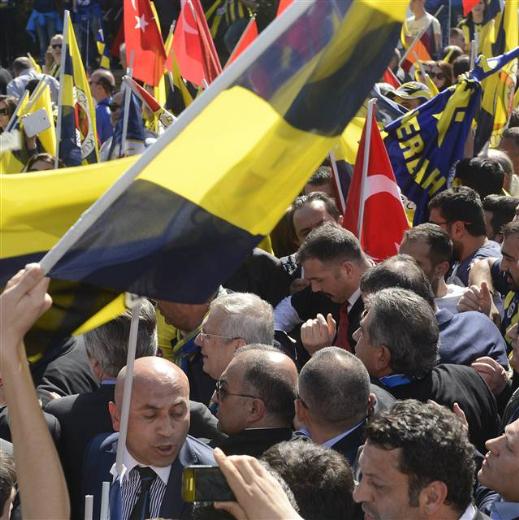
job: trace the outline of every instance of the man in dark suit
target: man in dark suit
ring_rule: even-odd
[[[350,464],[354,464],[358,449],[364,442],[366,420],[376,401],[375,395],[370,392],[370,381],[368,372],[362,362],[352,354],[337,347],[328,347],[318,351],[302,369],[299,376],[299,395],[296,401],[296,414],[298,423],[304,425],[309,437],[316,443],[331,448],[345,456]]]
[[[113,481],[110,506],[112,518],[119,517],[124,520],[131,518],[188,518],[190,513],[190,505],[183,502],[181,494],[182,471],[187,464],[214,464],[212,449],[188,435],[190,419],[189,408],[189,386],[187,378],[180,368],[163,358],[145,357],[135,361],[126,444],[123,448],[121,469],[115,466],[117,434],[101,436],[94,440],[89,450],[84,469],[84,494],[93,494],[95,498],[95,517],[99,515],[99,500],[102,481]],[[115,391],[115,402],[110,402],[109,407],[114,429],[118,432],[121,425],[121,409],[126,369],[122,369],[118,376]]]
[[[360,481],[353,494],[354,500],[361,504],[366,517],[388,520],[399,518],[422,518],[430,520],[480,520],[487,518],[472,505],[472,494],[475,467],[473,446],[469,442],[464,424],[450,411],[433,403],[423,403],[413,400],[396,402],[390,411],[382,413],[370,421],[366,429],[367,438],[359,462],[361,472]]]
[[[45,409],[51,417],[56,417],[59,422],[61,432],[57,440],[57,445],[69,489],[73,518],[81,518],[83,514],[83,497],[81,493],[82,466],[84,455],[88,445],[96,435],[113,431],[112,423],[107,404],[114,399],[115,378],[126,363],[128,338],[131,320],[131,312],[126,312],[114,320],[84,335],[82,341],[92,372],[100,385],[95,391],[51,400]],[[141,307],[136,354],[136,358],[155,355],[157,348],[155,310],[147,300]],[[190,432],[194,437],[221,438],[217,430],[217,421],[205,406],[199,403],[190,402],[191,420]]]
[[[336,225],[327,223],[311,231],[299,250],[298,258],[303,268],[304,276],[309,282],[312,291],[322,293],[335,303],[340,304],[338,324],[330,312],[326,317],[319,313],[316,318],[307,321],[301,328],[301,342],[310,355],[322,348],[333,345],[353,352],[355,344],[353,333],[357,328],[364,308],[359,289],[361,276],[372,264],[362,250],[359,241],[352,233]]]
[[[362,361],[376,384],[380,385],[398,399],[417,399],[424,402],[432,400],[451,409],[456,402],[465,413],[469,427],[469,435],[471,440],[480,451],[484,450],[485,441],[495,435],[498,429],[498,417],[495,399],[484,381],[471,367],[449,364],[437,365],[439,330],[432,307],[425,299],[412,291],[393,287],[369,294],[369,310],[362,320],[357,336],[356,354]]]
[[[219,429],[230,436],[217,445],[227,454],[248,455],[259,457],[266,449],[279,442],[291,439],[293,434],[292,427],[295,412],[294,403],[297,393],[297,370],[292,360],[273,346],[253,344],[239,348],[217,382],[216,393],[218,408]]]

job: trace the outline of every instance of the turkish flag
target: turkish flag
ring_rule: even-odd
[[[157,86],[164,72],[165,67],[166,55],[158,23],[152,10],[149,0],[124,0],[124,29],[126,48],[126,55],[129,66],[133,66],[133,77],[149,85]]]
[[[479,0],[462,0],[463,12],[463,16],[466,17],[479,2]]]
[[[391,85],[396,89],[397,89],[401,86],[401,82],[399,80],[390,68],[388,66],[385,71],[383,75],[383,81]]]
[[[221,73],[222,69],[211,35],[200,0],[181,0],[181,11],[175,27],[172,50],[175,54],[181,75],[185,79],[198,86],[203,85],[204,80],[209,84]]]
[[[388,155],[378,128],[374,111],[373,110],[367,172],[363,180],[363,170],[367,123],[365,124],[355,163],[353,176],[348,194],[343,222],[343,226],[358,236],[360,231],[360,240],[363,250],[378,262],[396,254],[404,233],[409,227],[399,190]],[[358,225],[362,208],[363,212],[362,223]]]

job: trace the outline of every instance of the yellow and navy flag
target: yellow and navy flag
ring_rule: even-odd
[[[481,95],[481,86],[477,80],[469,79],[461,79],[458,84],[445,90],[430,100],[385,127],[387,133],[385,143],[396,178],[402,193],[407,200],[405,206],[415,205],[414,220],[415,225],[425,222],[428,217],[427,203],[436,193],[448,187],[451,168],[455,162],[463,157],[464,146],[474,115],[479,107]]]
[[[127,173],[88,212],[96,221],[69,247],[59,250],[72,236],[68,233],[42,263],[53,278],[81,281],[120,291],[128,290],[137,294],[187,303],[202,303],[233,273],[253,247],[270,232],[362,104],[366,92],[381,76],[391,57],[407,7],[407,1],[345,0],[317,0],[294,3],[225,71],[137,161]]]
[[[515,59],[500,67],[499,71],[482,81],[483,94],[481,108],[477,118],[477,130],[475,139],[474,150],[477,154],[489,142],[491,147],[498,147],[503,132],[507,125],[513,106],[517,77],[518,60]],[[518,16],[519,0],[507,0],[504,11],[496,18],[496,33],[492,47],[492,55],[496,57],[518,48],[519,43],[519,31]],[[489,59],[485,66],[489,68],[494,67],[499,63],[498,59]]]
[[[106,45],[103,29],[101,27],[96,34],[96,45],[99,55],[99,67],[105,69],[110,70],[110,49],[108,45]]]
[[[55,245],[66,231],[94,201],[98,199],[124,172],[138,158],[130,158],[72,168],[15,175],[0,175],[0,225],[2,239],[0,243],[0,286],[4,285],[11,276],[30,262],[39,261],[45,253]],[[49,291],[53,299],[52,308],[40,318],[26,338],[25,343],[30,356],[37,356],[45,352],[48,348],[59,344],[73,333],[81,333],[115,317],[124,311],[124,298],[119,293],[76,282],[51,280]]]
[[[62,50],[64,63],[64,67],[60,74],[60,92],[58,112],[58,132],[59,136],[58,155],[67,166],[74,166],[93,163],[98,161],[98,144],[96,130],[95,109],[86,75],[70,18],[69,12],[65,11],[64,37]]]

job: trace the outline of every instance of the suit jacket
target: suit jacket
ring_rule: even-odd
[[[227,455],[247,455],[255,457],[259,457],[270,447],[280,442],[291,440],[293,436],[293,430],[290,428],[252,428],[244,430],[238,434],[232,435],[220,442],[215,444]]]
[[[81,492],[81,487],[83,467],[83,459],[89,443],[98,435],[107,432],[114,432],[108,408],[109,401],[113,401],[115,384],[102,384],[93,392],[66,397],[49,402],[45,411],[57,418],[61,427],[61,434],[58,440],[57,445],[69,490],[73,518],[83,518],[83,496]],[[217,420],[203,404],[190,401],[191,424],[189,433],[195,437],[202,437],[210,439],[224,437],[217,429]]]
[[[182,473],[185,466],[192,465],[215,465],[212,450],[207,445],[188,435],[176,459],[172,464],[170,474],[160,512],[161,518],[182,519],[190,518],[192,505],[183,501],[181,493],[182,485]],[[112,482],[113,478],[110,471],[115,462],[118,433],[98,435],[91,444],[85,459],[82,497],[88,494],[94,495],[94,518],[99,518],[100,512],[101,492],[102,482],[107,481]]]
[[[362,424],[331,447],[335,451],[341,453],[348,461],[352,468],[356,460],[359,447],[363,445],[365,440],[365,430],[366,420]]]

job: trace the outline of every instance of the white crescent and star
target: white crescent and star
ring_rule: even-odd
[[[135,29],[139,29],[143,31],[143,33],[146,29],[146,26],[150,24],[145,20],[145,15],[139,16],[141,17],[135,16],[136,22]]]

